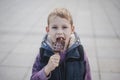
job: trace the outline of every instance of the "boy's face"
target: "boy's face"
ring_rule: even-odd
[[[68,43],[71,35],[72,33],[73,31],[74,33],[74,28],[75,27],[71,26],[70,21],[67,20],[67,19],[59,17],[60,16],[52,16],[49,21],[49,25],[46,27],[46,32],[47,30],[48,35],[50,35],[52,42],[55,42],[56,40],[56,38],[61,37],[63,37],[65,39],[65,43]]]

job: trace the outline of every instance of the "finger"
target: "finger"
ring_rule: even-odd
[[[57,60],[60,60],[60,56],[55,55],[50,58]]]
[[[59,60],[55,61],[54,62],[59,64]]]
[[[53,53],[56,54],[60,54],[57,52]]]
[[[59,65],[59,63],[55,63],[54,61],[54,65],[53,63],[54,67],[58,67]]]
[[[57,61],[61,60],[58,58],[53,58],[53,60]]]
[[[56,59],[60,59],[60,55],[54,55],[53,57]]]
[[[60,59],[58,58],[53,57],[52,59],[51,57],[51,61],[54,63],[55,61],[55,63],[59,63]]]
[[[52,59],[52,61],[51,59],[52,63],[59,63],[60,60],[58,59]]]
[[[52,55],[54,56],[59,57],[61,56],[57,53],[57,54]]]

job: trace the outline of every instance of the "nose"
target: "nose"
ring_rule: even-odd
[[[63,35],[63,31],[60,29],[58,30],[56,35],[59,36]]]
[[[60,30],[57,30],[56,37],[64,37],[64,33],[62,29],[58,29]]]

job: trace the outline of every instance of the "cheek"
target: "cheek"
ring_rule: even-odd
[[[49,32],[49,35],[53,36],[54,34],[54,32]]]
[[[66,30],[65,33],[67,37],[71,36],[72,32],[71,30]]]
[[[71,38],[71,33],[69,32],[65,34],[67,40],[69,40],[70,36]]]
[[[53,43],[55,40],[55,32],[51,32],[51,31],[47,34],[51,37],[50,38],[52,41]]]

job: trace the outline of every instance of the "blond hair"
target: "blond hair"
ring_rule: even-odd
[[[70,23],[72,26],[73,24],[73,22],[72,17],[69,11],[65,8],[57,8],[53,10],[49,15],[47,21],[47,22],[49,26],[50,18],[54,16],[59,16],[59,17],[67,19]]]

